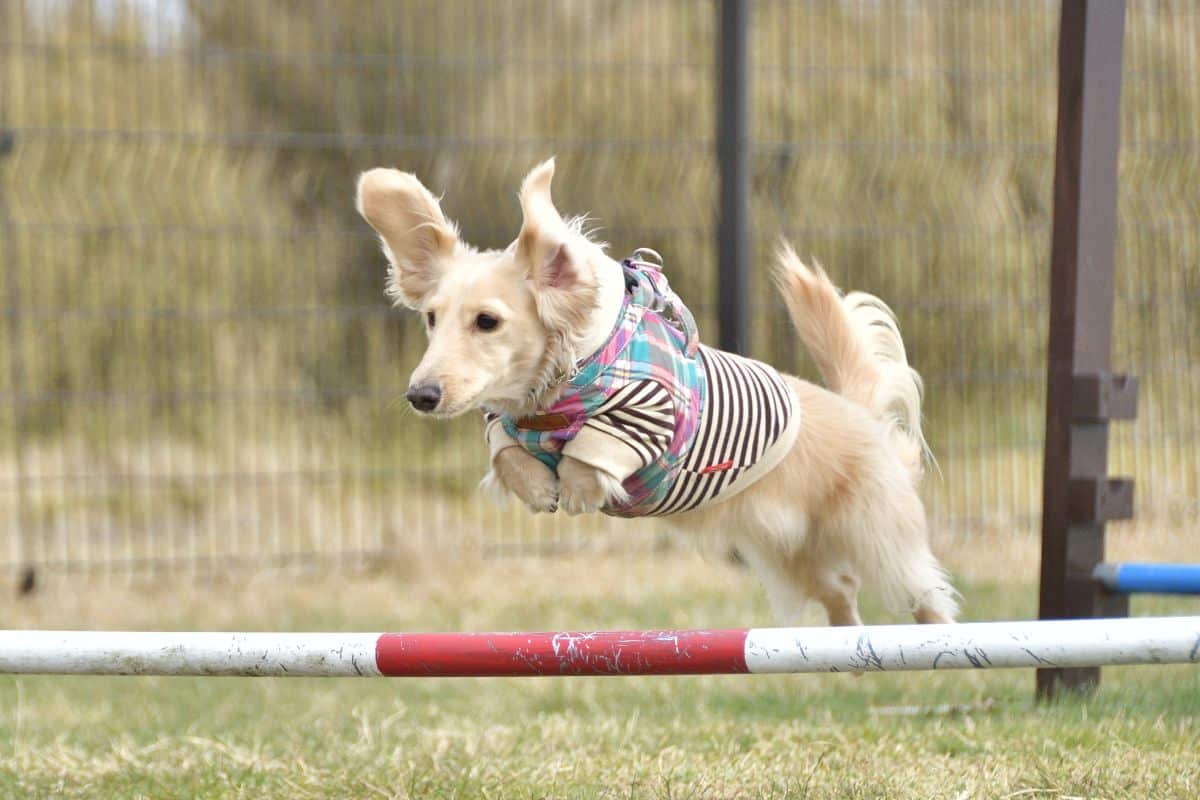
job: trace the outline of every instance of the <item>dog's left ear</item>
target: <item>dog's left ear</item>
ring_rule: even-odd
[[[593,307],[597,288],[594,277],[587,272],[580,261],[579,242],[571,242],[576,238],[555,207],[551,195],[551,186],[556,163],[552,158],[533,168],[523,180],[519,195],[523,216],[523,222],[517,245],[517,256],[527,265],[529,277],[535,288],[539,313],[545,322],[559,329],[581,326],[586,320],[587,312]]]

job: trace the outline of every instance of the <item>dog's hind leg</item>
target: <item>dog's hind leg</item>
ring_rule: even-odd
[[[907,563],[895,572],[905,577],[905,591],[910,600],[909,607],[916,622],[923,624],[952,624],[957,610],[956,593],[947,580],[945,572],[924,541],[919,541],[908,555]]]
[[[913,613],[916,622],[923,624],[948,624],[956,622],[953,618],[948,616],[940,610],[926,605],[921,605]]]
[[[809,593],[821,603],[827,612],[829,624],[833,626],[861,626],[863,622],[859,613],[857,599],[861,581],[848,564],[844,564],[835,569],[822,565],[815,565],[809,570],[807,586]]]
[[[736,541],[737,552],[759,579],[765,591],[777,624],[787,626],[800,624],[808,598],[790,563],[791,559],[776,548],[757,539],[747,538]]]
[[[849,562],[852,574],[861,575],[866,586],[880,593],[889,611],[912,613],[919,623],[952,622],[957,610],[956,596],[944,570],[930,550],[926,517],[919,497],[907,481],[895,480],[900,470],[879,470],[873,480],[865,482],[858,497],[830,523],[823,541],[831,550],[828,557],[815,559],[814,568],[832,569],[835,575],[842,572],[838,565]],[[826,579],[825,586],[836,589],[836,582]]]

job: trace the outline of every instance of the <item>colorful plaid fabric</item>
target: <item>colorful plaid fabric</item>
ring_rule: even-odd
[[[667,495],[694,441],[706,399],[706,378],[699,354],[699,337],[693,316],[669,286],[665,275],[652,264],[630,258],[622,262],[627,287],[622,312],[606,344],[585,362],[569,380],[558,400],[538,417],[558,417],[567,423],[551,431],[522,428],[518,420],[505,416],[499,418],[505,430],[521,446],[552,469],[557,469],[563,447],[576,436],[588,419],[615,391],[635,381],[655,380],[672,394],[675,422],[674,433],[665,451],[622,483],[630,498],[627,503],[604,507],[604,513],[631,518],[647,514]]]

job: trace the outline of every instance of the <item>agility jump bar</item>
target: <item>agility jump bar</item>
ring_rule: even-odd
[[[324,677],[443,677],[596,675],[673,675],[702,674],[857,672],[1200,663],[1200,617],[1174,617],[825,628],[529,633],[232,633],[202,632],[0,631],[0,673],[25,674]]]
[[[1110,592],[1124,594],[1175,594],[1200,595],[1200,564],[1168,563],[1103,563],[1096,566],[1092,576]]]

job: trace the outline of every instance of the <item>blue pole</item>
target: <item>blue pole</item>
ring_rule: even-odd
[[[1097,565],[1092,576],[1110,592],[1128,594],[1181,594],[1200,595],[1200,564],[1150,563],[1109,563]]]

